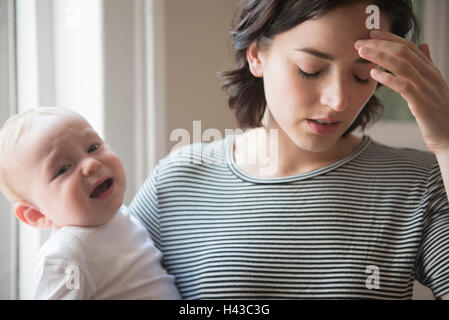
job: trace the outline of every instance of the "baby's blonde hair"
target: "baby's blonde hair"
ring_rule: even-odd
[[[39,118],[47,116],[62,115],[76,115],[81,117],[79,114],[69,109],[58,107],[36,107],[12,116],[6,121],[0,131],[0,190],[12,204],[20,200],[23,200],[12,183],[6,165],[6,158],[9,153],[13,151],[14,147],[22,135],[33,126]]]

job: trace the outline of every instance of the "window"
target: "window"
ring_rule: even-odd
[[[103,120],[101,45],[101,27],[100,0],[80,1],[52,1],[16,0],[16,12],[17,26],[16,30],[17,52],[17,110],[21,112],[32,107],[49,105],[64,106],[72,109],[83,115],[102,136],[104,134],[103,125]],[[34,259],[39,248],[46,240],[50,234],[50,230],[39,231],[19,222],[19,248],[18,261],[19,297],[24,300],[32,297],[34,277]]]
[[[10,0],[0,0],[0,99],[0,123],[3,123],[9,116],[15,112],[15,67],[14,20],[14,1]],[[15,299],[17,296],[16,286],[17,246],[17,222],[12,213],[11,207],[2,194],[0,197],[0,299]]]
[[[15,4],[17,56],[16,63],[7,60],[4,65],[17,66],[17,110],[12,110],[11,114],[31,107],[55,105],[71,108],[84,116],[121,158],[127,174],[127,190],[125,196],[125,205],[129,202],[153,166],[150,150],[156,135],[145,126],[153,117],[147,106],[152,101],[147,98],[146,76],[147,68],[154,68],[151,60],[147,63],[146,50],[151,48],[151,42],[145,42],[147,32],[151,32],[151,28],[147,27],[145,18],[148,11],[153,10],[152,1],[138,0],[128,1],[76,0],[0,0],[2,3]],[[35,257],[41,245],[46,241],[51,231],[39,231],[19,222],[18,233],[18,269],[17,294],[4,297],[27,299],[32,297],[34,278]],[[7,247],[2,244],[2,261],[13,261],[7,257],[3,260],[3,250]],[[10,234],[1,232],[2,237],[10,236],[13,229],[9,228]],[[12,275],[4,273],[5,282]],[[2,220],[1,229],[7,223]],[[1,284],[3,289],[3,268]],[[12,17],[15,9],[10,9]],[[5,119],[9,114],[1,115]]]

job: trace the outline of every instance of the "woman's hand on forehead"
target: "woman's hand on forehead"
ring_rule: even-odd
[[[370,31],[370,39],[357,40],[354,45],[361,57],[374,63],[388,71],[383,71],[378,68],[372,69],[370,73],[372,78],[399,93],[406,101],[411,112],[416,119],[422,136],[429,150],[436,154],[449,152],[449,88],[437,67],[433,64],[430,54],[430,49],[427,44],[423,44],[418,47],[410,41],[388,32],[374,30]]]

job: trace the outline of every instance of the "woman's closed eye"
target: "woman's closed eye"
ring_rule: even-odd
[[[307,73],[299,68],[297,68],[298,70],[298,74],[302,79],[309,80],[314,79],[321,75],[323,70],[313,73]],[[362,79],[359,77],[355,75],[353,76],[356,82],[360,84],[365,85],[369,83],[370,79]]]
[[[298,67],[297,69],[298,71],[298,75],[302,78],[307,80],[309,79],[313,79],[318,77],[322,72],[322,70],[319,71],[314,73],[307,73]]]
[[[370,80],[370,78],[366,79],[362,79],[354,75],[354,77],[356,81],[357,82],[363,85],[369,84]]]

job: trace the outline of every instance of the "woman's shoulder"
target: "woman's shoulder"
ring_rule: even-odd
[[[375,140],[372,140],[369,146],[362,155],[361,159],[366,160],[382,162],[384,165],[389,163],[392,165],[398,164],[399,165],[405,165],[423,168],[432,168],[437,161],[435,155],[429,151],[418,150],[418,149],[407,147],[401,147],[391,146]]]
[[[201,169],[222,167],[227,165],[227,153],[226,151],[231,138],[231,136],[226,136],[225,138],[210,142],[203,142],[190,144],[179,147],[176,147],[170,151],[168,155],[159,161],[158,168],[160,170],[187,169],[196,170]]]

